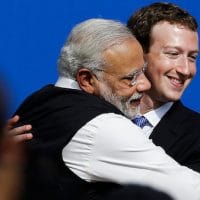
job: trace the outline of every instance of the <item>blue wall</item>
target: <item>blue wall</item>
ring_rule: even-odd
[[[143,6],[156,1],[148,0],[83,0],[70,0],[7,0],[0,2],[0,25],[1,29],[0,36],[0,71],[7,83],[6,86],[10,92],[10,113],[12,113],[24,98],[31,93],[48,83],[54,83],[57,78],[56,64],[59,52],[71,28],[77,23],[86,19],[100,17],[120,20],[125,23],[131,13]],[[183,102],[188,106],[200,112],[200,93],[198,88],[200,84],[200,77],[198,72],[195,78],[183,96]],[[186,9],[196,17],[200,24],[200,15],[198,1],[192,0],[175,0],[170,2],[172,2],[177,4]]]

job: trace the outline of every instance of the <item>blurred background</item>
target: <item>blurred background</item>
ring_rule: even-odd
[[[149,0],[74,0],[5,0],[1,0],[0,5],[0,64],[0,77],[5,80],[1,83],[8,95],[9,103],[9,115],[11,115],[23,100],[27,96],[44,85],[55,82],[57,78],[57,59],[61,48],[66,39],[68,34],[73,26],[78,23],[89,18],[104,18],[120,20],[125,23],[131,14],[141,7],[157,1]],[[182,99],[185,104],[196,111],[200,112],[200,94],[199,90],[200,82],[200,71],[196,76],[184,94]],[[169,2],[177,4],[191,13],[197,20],[200,25],[200,19],[199,4],[197,0],[173,0]],[[198,58],[198,66],[200,62]]]

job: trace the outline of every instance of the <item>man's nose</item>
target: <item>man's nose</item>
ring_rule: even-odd
[[[182,57],[178,63],[176,67],[176,71],[180,74],[184,75],[185,76],[190,76],[191,72],[191,65],[190,67],[191,63],[190,63],[191,61],[186,57]]]
[[[143,72],[138,78],[136,85],[136,88],[138,92],[144,92],[150,89],[151,88],[151,84]]]

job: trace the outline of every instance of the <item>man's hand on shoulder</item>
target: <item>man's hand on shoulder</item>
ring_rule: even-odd
[[[20,117],[17,115],[13,117],[8,120],[6,127],[8,134],[8,135],[13,137],[15,142],[22,142],[32,139],[33,137],[32,133],[28,131],[31,131],[32,127],[30,124],[25,125],[18,127],[14,128],[14,125],[19,121]]]

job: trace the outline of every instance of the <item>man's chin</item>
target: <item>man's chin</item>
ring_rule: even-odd
[[[181,99],[182,93],[173,93],[169,94],[166,94],[164,98],[162,98],[166,101],[165,102],[173,101],[177,101]]]
[[[129,119],[133,119],[135,116],[140,114],[140,106],[134,107],[134,109],[131,105],[131,108],[129,107],[130,108],[125,111],[124,112],[125,116],[129,118]]]

